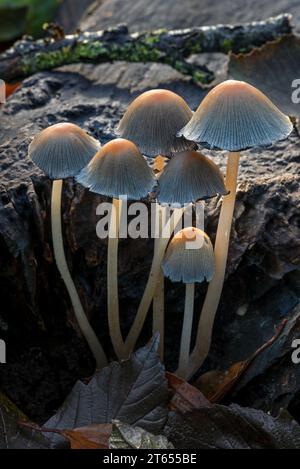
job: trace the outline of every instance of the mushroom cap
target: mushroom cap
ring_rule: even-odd
[[[118,134],[134,142],[143,154],[153,157],[159,155],[170,156],[174,153],[179,152],[194,146],[193,142],[188,142],[185,138],[176,136],[178,131],[189,122],[192,116],[192,112],[186,102],[178,95],[168,90],[162,89],[155,89],[143,93],[139,96],[131,103],[120,122],[117,129]]]
[[[177,134],[211,148],[233,151],[238,151],[256,146],[268,146],[287,137],[291,133],[293,126],[288,116],[284,115],[266,96],[257,89],[246,82],[231,80],[227,80],[212,89],[200,104],[189,123]]]
[[[170,160],[159,178],[159,184],[160,190],[158,196],[159,203],[164,204],[170,204],[183,205],[195,202],[200,199],[204,199],[212,197],[218,194],[225,196],[228,192],[225,187],[223,175],[217,165],[207,157],[196,151],[186,151],[177,154]]]
[[[174,236],[168,246],[162,266],[164,275],[174,282],[181,281],[185,283],[203,282],[204,280],[211,281],[213,277],[215,269],[215,262],[212,244],[208,235],[198,228],[193,227],[189,227],[181,230]]]
[[[135,144],[125,139],[118,138],[104,145],[96,154],[87,166],[81,171],[76,180],[84,186],[89,188],[93,192],[103,195],[115,198],[126,195],[129,199],[138,200],[147,196],[149,192],[153,189],[156,180],[153,172],[138,149]]]
[[[69,123],[59,123],[48,127],[35,136],[29,147],[28,152],[29,156],[37,166],[47,174],[51,179],[63,179],[68,177],[72,177],[78,174],[84,166],[85,167],[100,147],[100,143],[75,124]]]

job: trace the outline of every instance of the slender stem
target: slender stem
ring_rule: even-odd
[[[165,320],[164,309],[164,276],[162,270],[160,269],[158,277],[158,280],[153,299],[153,334],[159,331],[160,339],[159,343],[158,352],[162,362],[164,358],[164,324]]]
[[[164,276],[161,268],[160,269],[156,288],[153,299],[153,334],[159,331],[160,337],[158,353],[162,361],[164,357],[164,320],[165,322],[164,313]],[[156,216],[156,219],[159,223],[159,238],[155,238],[154,245],[154,258],[156,254],[162,233],[162,230],[165,225],[166,221],[166,207],[161,207],[156,203],[156,210],[158,210],[158,216]]]
[[[234,210],[240,154],[237,152],[231,152],[228,156],[226,179],[226,187],[230,194],[224,197],[220,214],[216,236],[214,251],[215,257],[215,274],[209,285],[201,313],[198,328],[195,347],[191,355],[189,366],[189,374],[190,376],[198,370],[208,355],[211,343],[212,333],[214,321],[222,291],[225,275],[229,244],[232,220]]]
[[[194,305],[194,301],[195,283],[186,284],[186,289],[185,304],[183,325],[182,329],[180,351],[178,368],[176,372],[177,375],[184,379],[186,379],[188,372],[189,357],[190,351],[191,336],[193,320]]]
[[[87,341],[96,361],[97,367],[101,368],[107,365],[107,360],[101,345],[85,314],[69,270],[65,256],[62,233],[61,212],[61,201],[63,181],[61,180],[54,180],[52,188],[51,213],[52,234],[54,254],[57,267],[65,284],[71,300],[75,315],[82,333]]]
[[[174,209],[173,213],[165,227],[165,233],[169,233],[170,236],[160,238],[157,244],[157,248],[153,259],[151,268],[146,287],[134,321],[125,342],[126,350],[127,354],[130,354],[134,347],[138,337],[141,331],[154,295],[158,280],[161,266],[165,251],[172,233],[176,228],[182,217],[184,209],[180,208],[181,209]]]
[[[119,233],[120,222],[122,207],[122,199],[113,199],[113,209],[111,213],[109,229],[108,249],[107,272],[107,293],[108,321],[111,340],[116,354],[119,360],[125,358],[124,351],[124,343],[121,331],[120,323],[119,308],[118,285],[118,255]]]

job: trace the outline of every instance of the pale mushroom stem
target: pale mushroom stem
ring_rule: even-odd
[[[76,318],[78,322],[80,329],[88,344],[96,360],[97,368],[102,368],[107,365],[107,359],[94,331],[90,325],[88,320],[84,312],[79,296],[77,292],[69,270],[65,256],[62,233],[61,210],[61,203],[63,180],[54,180],[52,187],[51,210],[51,218],[52,236],[54,253],[56,264],[69,294]]]
[[[153,335],[157,332],[159,332],[160,336],[158,351],[161,360],[163,361],[164,355],[164,320],[165,322],[164,313],[164,276],[162,270],[160,268],[157,285],[154,295],[153,300]],[[163,228],[166,222],[166,208],[156,204],[156,210],[158,210],[158,214],[156,217],[156,222],[158,222],[158,238],[155,238],[154,245],[154,257],[156,254],[162,233]]]
[[[190,350],[191,336],[193,320],[194,304],[194,300],[195,284],[191,283],[186,285],[185,306],[184,313],[184,317],[181,337],[181,341],[179,359],[178,368],[175,374],[184,379],[186,379],[188,373],[188,369]]]
[[[156,289],[162,262],[166,248],[172,233],[176,228],[182,217],[184,210],[182,207],[179,209],[174,209],[173,213],[165,227],[165,232],[170,235],[160,238],[157,244],[157,248],[153,258],[152,264],[146,287],[135,318],[134,322],[125,341],[126,352],[128,356],[133,350],[144,323]]]
[[[162,362],[164,358],[164,323],[165,319],[164,308],[164,276],[162,271],[160,268],[157,285],[153,299],[153,336],[157,332],[159,332],[160,338],[158,349],[158,353]]]
[[[209,285],[199,321],[195,346],[190,358],[189,367],[189,376],[192,376],[201,366],[208,355],[211,344],[213,326],[224,282],[228,251],[232,221],[236,196],[237,179],[238,173],[240,154],[239,152],[230,152],[228,156],[226,179],[226,187],[230,195],[224,196],[217,230],[214,250],[215,260],[215,273],[213,278]]]
[[[120,360],[125,358],[125,349],[120,324],[119,308],[118,285],[118,256],[119,234],[120,223],[122,207],[122,199],[113,199],[113,202],[109,226],[108,250],[107,267],[107,297],[108,317],[108,321],[110,336],[116,355]]]

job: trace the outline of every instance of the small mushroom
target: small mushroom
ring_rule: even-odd
[[[186,102],[178,95],[168,90],[162,89],[155,89],[143,93],[131,103],[120,122],[117,131],[122,137],[127,138],[135,143],[143,154],[155,158],[155,168],[161,171],[164,165],[163,157],[169,157],[178,152],[195,147],[195,144],[182,137],[176,137],[177,132],[192,118],[192,112]],[[160,237],[155,239],[153,262],[146,287],[135,319],[126,341],[129,349],[133,347],[140,333],[151,303],[154,296],[153,315],[155,328],[158,318],[161,336],[163,336],[161,314],[163,307],[163,300],[162,290],[158,291],[156,296],[155,288],[161,275],[160,266],[168,240]],[[178,209],[173,214],[169,226],[174,226],[179,222],[183,212]],[[166,219],[166,214],[162,213],[162,220]],[[162,341],[160,347],[160,354],[162,357]],[[161,210],[158,206],[156,210]]]
[[[175,153],[190,148],[195,145],[182,137],[177,139],[176,135],[179,130],[188,123],[192,116],[192,112],[186,102],[177,94],[165,89],[155,89],[143,93],[139,96],[131,103],[120,122],[117,131],[123,138],[127,138],[135,143],[143,154],[151,157],[164,156],[171,156]]]
[[[164,275],[174,282],[182,282],[186,284],[185,308],[181,339],[178,369],[176,374],[183,378],[187,378],[189,359],[192,325],[193,321],[194,301],[195,282],[211,281],[213,277],[215,268],[213,248],[209,237],[200,229],[193,227],[189,227],[181,230],[175,235],[168,246],[164,260],[162,264]]]
[[[177,134],[206,147],[236,152],[257,146],[268,146],[287,137],[291,132],[293,127],[289,117],[284,114],[261,92],[256,88],[245,82],[233,80],[227,80],[212,89],[203,100],[187,125]]]
[[[160,204],[178,205],[182,206],[186,204],[193,203],[201,199],[203,200],[218,195],[227,195],[227,191],[225,187],[223,175],[216,164],[207,157],[196,151],[188,150],[187,151],[176,154],[169,162],[159,178],[159,188],[158,200]]]
[[[108,295],[108,320],[111,339],[116,353],[119,359],[126,358],[128,355],[125,348],[120,326],[118,291],[118,278],[117,271],[119,231],[122,208],[122,197],[126,196],[128,199],[137,200],[146,197],[153,188],[155,184],[155,177],[153,172],[148,165],[135,144],[125,139],[120,138],[111,141],[101,148],[86,167],[81,172],[77,177],[77,181],[92,192],[113,198],[113,209],[111,213],[109,233],[113,233],[113,236],[109,236],[108,243],[107,281]]]
[[[64,250],[61,219],[61,199],[62,195],[63,179],[77,175],[82,168],[87,164],[100,147],[100,143],[89,135],[79,127],[71,123],[60,123],[51,126],[43,130],[35,137],[30,145],[28,150],[29,156],[37,166],[45,172],[53,181],[52,187],[51,210],[51,220],[53,247],[56,264],[68,291],[77,321],[82,332],[89,345],[97,363],[97,367],[101,368],[107,364],[106,357],[94,331],[91,327],[85,314],[69,270],[66,259]]]
[[[175,154],[159,177],[159,187],[158,202],[163,205],[180,206],[186,206],[189,204],[218,195],[226,195],[227,193],[224,183],[224,178],[218,167],[210,159],[198,152],[191,150],[185,150],[187,151]],[[161,338],[161,346],[160,350],[162,358],[163,349],[164,323],[163,313],[164,295],[163,287],[164,283],[160,278],[157,283],[157,287],[153,301],[153,332],[159,331]]]
[[[209,286],[203,307],[197,335],[195,348],[191,356],[190,375],[201,366],[207,355],[210,347],[214,319],[218,306],[224,281],[232,219],[235,201],[240,151],[250,147],[271,145],[277,141],[285,139],[291,133],[293,126],[289,118],[285,115],[262,93],[252,86],[244,82],[232,80],[228,80],[215,87],[204,99],[190,121],[178,134],[210,148],[220,149],[229,151],[226,176],[226,187],[229,193],[223,200],[215,242],[216,274]]]

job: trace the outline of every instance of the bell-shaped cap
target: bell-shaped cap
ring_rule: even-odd
[[[103,195],[115,198],[122,196],[126,196],[130,199],[137,200],[146,197],[153,188],[156,180],[153,172],[138,149],[135,144],[125,139],[120,138],[111,141],[103,146],[96,154],[87,166],[81,171],[76,180],[91,191]]]
[[[182,137],[176,137],[177,133],[182,127],[188,123],[192,116],[192,112],[186,102],[178,95],[168,90],[162,89],[155,89],[143,93],[131,103],[120,122],[117,131],[119,135],[132,141],[136,144],[144,155],[154,157],[158,155],[170,156],[174,153],[193,147],[193,143],[187,141]]]
[[[268,146],[287,137],[291,132],[293,127],[289,117],[285,115],[262,93],[254,87],[242,81],[229,80],[220,84],[210,91],[201,103],[190,122],[177,134],[210,148],[232,151],[238,151],[256,146]]]
[[[196,282],[211,281],[213,277],[215,269],[215,262],[212,244],[208,235],[198,228],[193,227],[189,227],[181,230],[174,236],[168,246],[162,266],[164,275],[174,282],[192,283]]]
[[[82,168],[86,166],[100,147],[100,143],[75,124],[69,123],[58,123],[45,129],[35,136],[29,147],[28,153],[33,162],[52,179],[62,179],[75,176],[80,172]]]
[[[201,199],[206,199],[218,195],[225,195],[228,193],[225,187],[223,175],[217,165],[207,157],[196,151],[186,151],[177,154],[170,160],[159,178],[159,189],[158,200],[160,204],[177,205],[183,205],[195,202]]]

